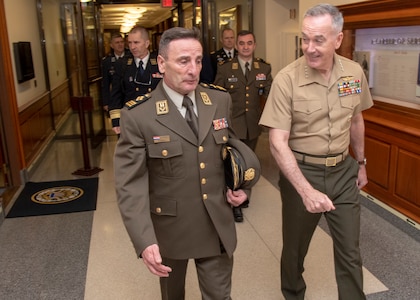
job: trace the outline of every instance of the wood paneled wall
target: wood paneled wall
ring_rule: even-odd
[[[43,95],[32,104],[19,113],[19,121],[24,152],[24,157],[27,165],[30,165],[45,145],[57,125],[62,119],[70,107],[69,87],[67,81],[50,92]]]
[[[368,162],[367,168],[369,183],[364,189],[369,194],[397,210],[412,220],[420,224],[420,110],[384,103],[374,99],[375,106],[363,113],[366,127],[365,154]],[[420,25],[420,0],[375,0],[339,6],[344,16],[344,40],[339,51],[342,55],[350,58],[354,48],[354,29]]]

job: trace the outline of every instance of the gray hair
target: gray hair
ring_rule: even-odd
[[[129,34],[134,34],[132,33],[140,32],[142,39],[147,41],[148,39],[149,41],[149,33],[147,29],[141,26],[137,26],[139,25],[135,26],[130,30]]]
[[[159,53],[163,58],[167,59],[168,55],[168,51],[169,45],[172,41],[183,39],[194,39],[200,42],[200,32],[197,28],[193,27],[192,29],[189,29],[181,27],[174,27],[164,31],[164,32],[161,37],[159,45]]]
[[[308,9],[304,15],[304,18],[309,17],[321,16],[326,15],[330,15],[332,19],[332,25],[336,32],[338,33],[342,31],[344,21],[342,13],[338,10],[338,8],[330,4],[324,3],[313,6],[313,7]]]

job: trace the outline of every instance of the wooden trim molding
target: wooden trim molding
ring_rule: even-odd
[[[0,81],[1,99],[0,103],[1,113],[1,117],[4,129],[5,143],[4,147],[8,154],[8,160],[10,172],[10,184],[13,186],[18,186],[21,184],[20,171],[26,167],[23,151],[23,148],[19,123],[17,102],[12,63],[12,59],[10,51],[10,45],[7,28],[4,1],[0,0],[0,66]]]
[[[420,25],[420,0],[375,0],[371,1],[362,2],[339,6],[338,7],[343,14],[344,18],[344,30],[350,29],[369,28],[404,26]]]

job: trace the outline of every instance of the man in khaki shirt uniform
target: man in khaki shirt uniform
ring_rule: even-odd
[[[283,205],[283,246],[281,262],[281,288],[286,299],[304,299],[306,287],[302,274],[304,270],[304,260],[314,231],[322,214],[324,214],[333,237],[336,277],[340,299],[366,299],[363,290],[362,265],[359,247],[360,213],[359,190],[367,184],[366,163],[364,156],[364,123],[362,111],[372,106],[372,101],[365,75],[358,64],[335,53],[341,44],[342,38],[343,17],[336,7],[326,4],[320,4],[308,10],[303,19],[302,36],[304,56],[287,66],[275,78],[260,123],[270,128],[270,143],[272,153],[281,171],[279,182]],[[356,159],[349,156],[349,145],[351,145]]]

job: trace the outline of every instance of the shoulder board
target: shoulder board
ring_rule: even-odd
[[[200,83],[201,86],[206,88],[218,90],[220,91],[227,92],[227,90],[221,86],[216,85],[212,84]]]
[[[255,60],[259,62],[260,62],[267,64],[271,64],[267,62],[263,59],[261,58],[256,58]]]
[[[151,95],[149,94],[145,94],[145,95],[137,97],[135,100],[131,100],[125,103],[125,108],[126,106],[129,110],[134,108],[135,107],[145,102],[149,99],[150,99]]]
[[[223,59],[219,61],[218,62],[219,67],[220,66],[226,63],[231,61],[233,59],[229,59],[223,60]]]

